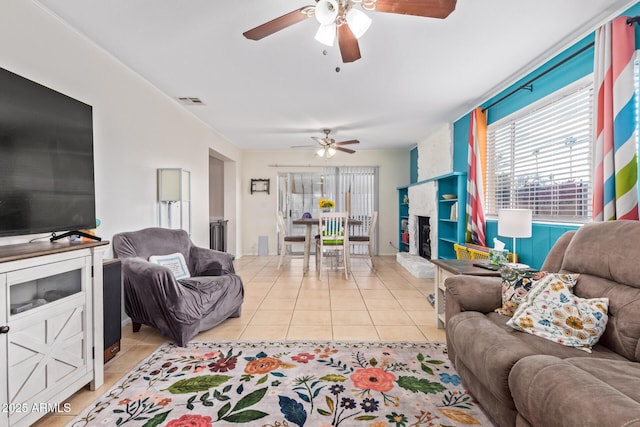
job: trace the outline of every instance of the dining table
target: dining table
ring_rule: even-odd
[[[319,218],[300,218],[291,220],[293,225],[306,225],[305,236],[304,248],[303,271],[306,273],[309,269],[310,250],[311,246],[312,231],[313,227],[319,225]],[[349,227],[362,225],[362,221],[357,219],[348,218],[347,224]]]

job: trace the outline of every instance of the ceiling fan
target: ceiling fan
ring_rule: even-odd
[[[355,153],[355,150],[343,147],[344,145],[357,144],[361,142],[357,140],[337,141],[329,136],[331,129],[323,129],[325,136],[323,137],[310,137],[314,140],[319,144],[319,149],[315,152],[319,157],[330,158],[338,151],[345,152],[351,154]],[[294,146],[291,148],[310,148],[307,146]]]
[[[331,47],[337,37],[343,63],[353,62],[361,58],[358,40],[370,26],[372,20],[361,10],[411,15],[444,19],[455,9],[456,0],[316,0],[316,5],[304,6],[256,27],[243,33],[246,38],[253,40],[259,40],[283,29],[314,16],[320,24],[314,39]]]

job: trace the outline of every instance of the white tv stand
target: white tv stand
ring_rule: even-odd
[[[0,246],[0,361],[0,418],[0,427],[28,426],[47,413],[56,410],[64,413],[65,407],[58,404],[89,383],[92,390],[103,384],[103,324],[102,259],[108,242],[77,243],[73,242],[40,242],[14,245]]]

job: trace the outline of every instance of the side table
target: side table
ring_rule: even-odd
[[[481,276],[500,277],[500,272],[475,266],[472,264],[478,260],[435,259],[430,261],[436,266],[435,279],[436,288],[435,293],[435,324],[437,328],[445,328],[445,303],[444,299],[445,293],[445,288],[444,283],[447,278],[456,275],[470,275]]]

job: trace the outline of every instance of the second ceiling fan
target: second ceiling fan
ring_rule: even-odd
[[[344,145],[359,144],[359,140],[336,141],[335,139],[328,137],[332,129],[323,129],[325,136],[323,137],[310,137],[320,145],[316,153],[319,157],[330,158],[338,151],[345,152],[351,154],[355,153],[355,150],[343,147]],[[291,148],[310,148],[307,146],[294,146]]]
[[[411,15],[444,19],[455,9],[456,0],[316,0],[316,5],[310,5],[302,7],[256,27],[243,33],[246,38],[253,40],[259,40],[283,29],[314,16],[320,24],[315,37],[319,42],[331,46],[337,37],[343,63],[353,62],[361,58],[358,41],[371,24],[371,19],[361,10]]]

